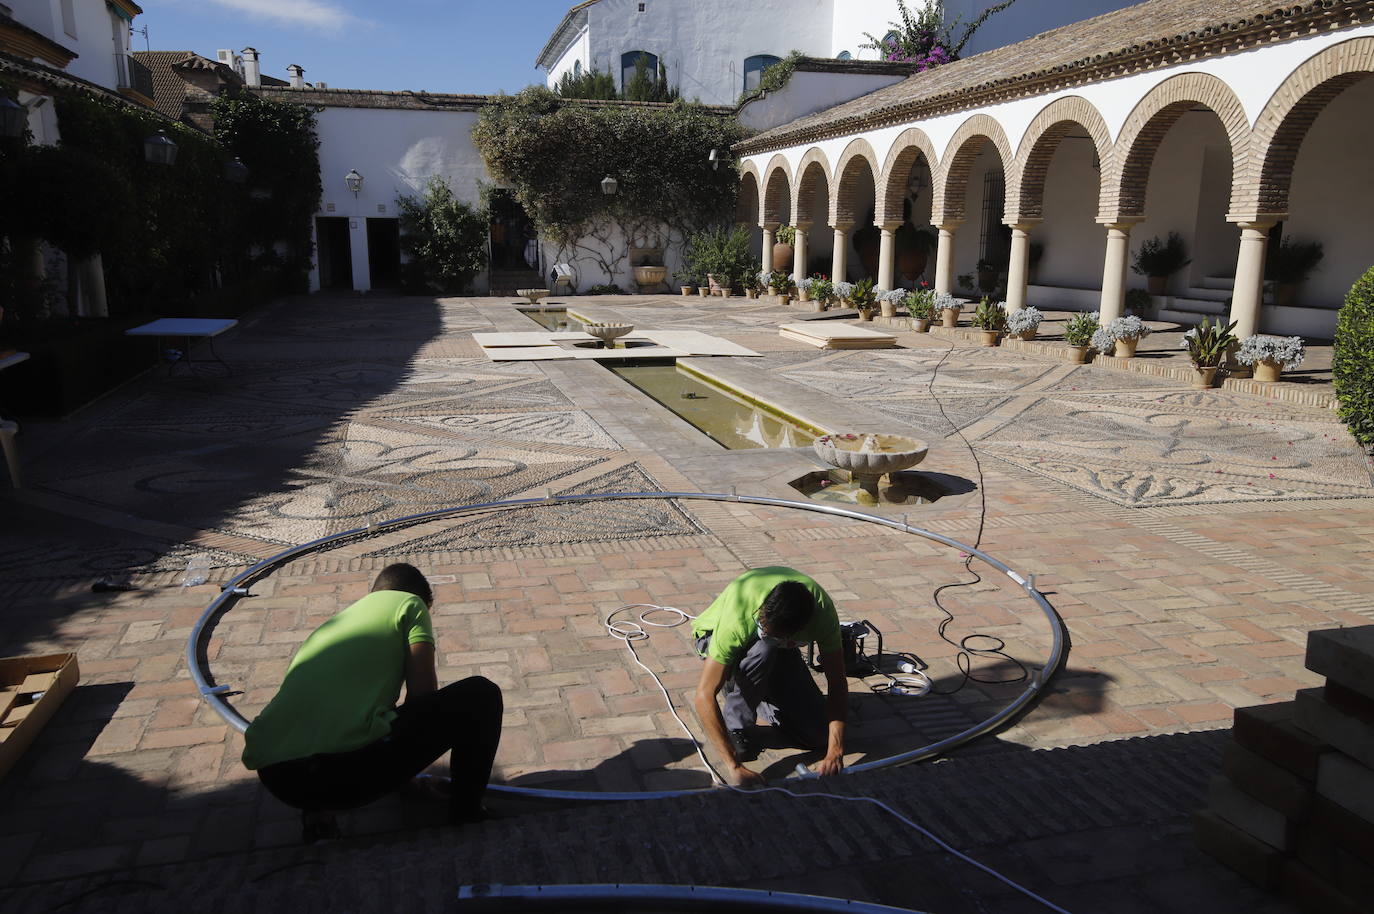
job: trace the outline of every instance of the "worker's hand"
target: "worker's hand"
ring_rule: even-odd
[[[764,787],[766,782],[762,775],[747,768],[742,765],[736,765],[730,770],[729,775],[735,786],[745,790],[752,790]]]
[[[827,776],[840,774],[844,767],[843,758],[843,754],[828,755],[814,765],[812,770],[819,776]]]

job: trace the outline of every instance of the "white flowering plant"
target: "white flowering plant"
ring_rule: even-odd
[[[949,293],[939,292],[935,294],[932,304],[934,312],[938,313],[944,310],[962,311],[962,303]]]
[[[1291,371],[1297,369],[1305,359],[1305,346],[1302,338],[1296,336],[1286,337],[1258,334],[1246,338],[1241,344],[1235,356],[1237,361],[1244,365],[1253,366],[1262,360],[1277,363],[1285,370]]]
[[[1036,330],[1043,319],[1043,313],[1033,307],[1024,307],[1007,314],[1006,325],[1007,332],[1011,334],[1018,334]]]
[[[879,290],[876,295],[877,300],[891,302],[894,306],[902,304],[909,293],[906,289],[899,288],[889,291],[883,290]]]
[[[1151,334],[1152,330],[1138,316],[1132,315],[1115,318],[1103,325],[1102,330],[1112,341],[1123,340],[1127,341],[1140,339]]]
[[[855,284],[847,281],[836,281],[834,284],[834,293],[838,298],[848,300],[855,288]]]

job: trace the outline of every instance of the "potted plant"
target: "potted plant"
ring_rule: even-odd
[[[675,278],[679,284],[682,296],[689,296],[695,289],[697,285],[697,278],[695,274],[689,270],[684,270],[675,274]]]
[[[1082,364],[1086,362],[1088,353],[1092,346],[1094,336],[1099,329],[1099,318],[1097,313],[1081,313],[1069,320],[1065,327],[1065,340],[1070,349],[1070,356],[1069,361],[1076,364]]]
[[[1093,347],[1105,355],[1110,349],[1117,358],[1133,358],[1139,339],[1150,334],[1152,330],[1137,316],[1129,315],[1111,320],[1094,334],[1091,342]]]
[[[1154,313],[1155,307],[1154,299],[1145,289],[1134,288],[1126,291],[1124,299],[1124,305],[1127,313],[1136,315],[1143,319],[1150,319]]]
[[[836,281],[833,283],[835,295],[841,304],[845,306],[850,305],[855,284],[847,281]]]
[[[1269,258],[1267,275],[1276,282],[1274,304],[1282,306],[1292,306],[1295,301],[1298,287],[1305,282],[1324,257],[1322,242],[1300,242],[1285,236],[1278,248],[1272,249]]]
[[[1023,340],[1033,340],[1043,319],[1043,313],[1033,307],[1024,307],[1006,314],[1006,332]]]
[[[793,226],[787,225],[777,229],[772,250],[772,267],[774,271],[786,271],[792,269],[795,251],[794,246],[796,230]]]
[[[772,293],[777,296],[781,305],[787,305],[789,296],[792,289],[792,279],[788,274],[776,270],[769,274],[767,284]]]
[[[876,298],[873,280],[865,279],[854,284],[849,297],[852,304],[859,312],[861,321],[872,321],[876,307]]]
[[[895,231],[895,267],[900,276],[915,283],[925,271],[931,250],[937,245],[937,238],[930,228],[918,228],[906,221]]]
[[[997,272],[996,266],[988,260],[980,259],[976,265],[977,286],[979,291],[985,293],[990,293],[996,288]]]
[[[923,288],[913,291],[906,296],[904,303],[911,321],[912,329],[922,333],[927,332],[935,313],[934,305],[935,293],[923,284]]]
[[[810,295],[816,303],[817,311],[825,311],[834,300],[835,296],[834,284],[826,276],[818,275],[811,277]]]
[[[1007,316],[1004,302],[993,302],[989,297],[984,297],[979,304],[972,319],[972,325],[981,331],[982,345],[986,347],[996,346],[1001,335],[1006,326]]]
[[[1198,325],[1184,334],[1180,345],[1188,349],[1195,371],[1194,388],[1205,389],[1212,387],[1218,369],[1236,340],[1233,334],[1236,322],[1224,326],[1219,319],[1214,322],[1209,318],[1205,318]]]
[[[1134,258],[1132,268],[1135,273],[1147,276],[1147,287],[1150,295],[1166,295],[1169,278],[1179,270],[1191,263],[1184,240],[1177,232],[1170,231],[1163,242],[1157,235],[1142,243]]]
[[[948,293],[936,293],[932,303],[933,310],[941,315],[943,327],[956,327],[963,304]]]
[[[886,318],[892,318],[896,316],[896,308],[904,301],[908,294],[907,290],[899,288],[891,291],[881,291],[876,293],[881,315]]]
[[[1297,336],[1286,337],[1258,334],[1246,338],[1240,345],[1235,357],[1241,364],[1254,367],[1254,380],[1269,383],[1280,381],[1282,371],[1298,369],[1305,357],[1305,347],[1302,338]]]
[[[815,283],[814,277],[807,276],[796,283],[796,286],[799,302],[810,302],[813,297],[813,290]]]

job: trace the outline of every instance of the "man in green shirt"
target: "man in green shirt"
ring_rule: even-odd
[[[692,624],[698,652],[705,659],[693,702],[710,740],[727,760],[730,779],[739,787],[755,787],[764,783],[761,775],[744,767],[741,757],[748,752],[745,728],[755,723],[759,712],[778,729],[807,748],[825,749],[825,756],[813,769],[821,775],[837,774],[843,767],[847,687],[838,617],[831,597],[812,578],[787,567],[765,567],[744,572]],[[815,641],[828,688],[823,698],[800,653],[800,647]],[[715,697],[725,688],[724,714]]]
[[[500,688],[483,677],[474,676],[438,689],[435,665],[435,646],[429,610],[433,603],[432,589],[422,573],[409,564],[392,564],[377,575],[370,593],[318,627],[293,656],[279,691],[247,729],[242,761],[280,801],[304,811],[304,839],[308,842],[337,834],[331,811],[362,806],[403,785],[449,749],[451,779],[450,816],[456,823],[485,817],[481,803],[499,741],[503,706]],[[403,681],[406,687],[406,703],[396,706]]]

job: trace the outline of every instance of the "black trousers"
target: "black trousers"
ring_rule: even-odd
[[[306,810],[347,809],[365,805],[404,785],[446,751],[451,750],[452,816],[461,819],[478,809],[490,775],[500,738],[503,704],[500,688],[485,677],[474,676],[407,701],[397,709],[390,734],[364,747],[344,753],[327,753],[265,766],[257,772],[266,789],[287,805]]]
[[[743,729],[754,724],[759,715],[803,748],[825,749],[828,743],[828,724],[825,699],[806,666],[799,649],[781,647],[760,639],[754,642],[730,670],[723,691],[723,716],[728,730]],[[705,657],[712,633],[708,632],[697,638],[696,646],[699,654]]]

